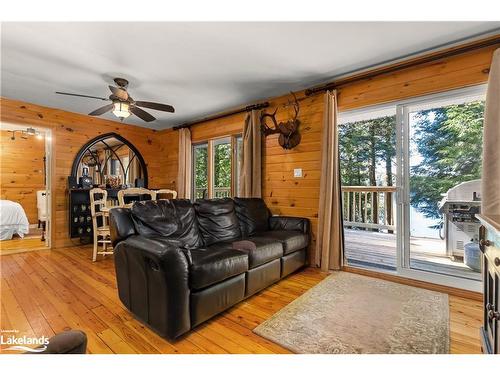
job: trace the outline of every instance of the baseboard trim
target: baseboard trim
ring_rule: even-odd
[[[478,292],[470,291],[458,288],[455,288],[408,278],[375,271],[356,268],[348,266],[342,266],[341,270],[347,272],[354,273],[367,276],[381,279],[411,286],[413,286],[440,292],[455,296],[479,301],[483,301],[483,294]]]

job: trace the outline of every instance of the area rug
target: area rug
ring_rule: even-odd
[[[449,353],[449,313],[448,296],[445,294],[345,272],[336,272],[328,277],[254,329],[255,333],[276,343],[296,353],[310,354],[321,353],[328,354],[383,353]]]

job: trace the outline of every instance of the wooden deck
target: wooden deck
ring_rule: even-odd
[[[396,270],[397,260],[396,235],[392,234],[359,230],[345,229],[345,253],[348,265],[364,267],[374,269]],[[479,280],[481,279],[481,274],[472,270],[468,267],[460,260],[454,261],[447,257],[444,246],[444,241],[433,239],[412,237],[410,240],[411,248],[411,255],[410,264],[412,268],[432,272]]]
[[[71,328],[84,330],[88,336],[88,353],[289,353],[288,350],[253,333],[254,328],[329,275],[314,268],[308,268],[292,275],[259,293],[203,324],[177,341],[168,341],[160,337],[135,319],[123,306],[117,296],[113,257],[109,256],[95,263],[91,262],[91,246],[44,250],[1,256],[1,302],[0,329],[6,330],[17,329],[20,335],[51,336],[55,333]],[[482,302],[449,295],[451,353],[480,353],[479,329],[482,317]]]

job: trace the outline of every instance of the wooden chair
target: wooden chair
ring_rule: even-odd
[[[129,189],[120,190],[117,195],[119,203],[119,205],[123,207],[128,206],[128,205],[125,201],[125,196],[139,196],[139,200],[141,195],[148,195],[152,198],[149,200],[156,200],[156,192],[152,190],[150,190],[143,188],[127,188]]]
[[[160,189],[155,191],[156,193],[156,198],[159,199],[160,199],[159,196],[163,194],[170,194],[172,195],[172,199],[176,199],[178,194],[177,193],[176,191],[168,189]]]
[[[102,255],[113,254],[113,252],[107,250],[108,244],[111,244],[110,235],[110,230],[108,221],[109,213],[100,211],[107,206],[107,191],[99,188],[90,189],[90,205],[93,227],[93,236],[94,240],[93,247],[93,261],[97,261],[97,255]],[[98,245],[102,245],[103,249],[102,251],[98,251]],[[96,195],[101,195],[100,199],[96,199]],[[98,217],[102,218],[100,224],[99,222]],[[98,207],[98,210],[95,208]]]

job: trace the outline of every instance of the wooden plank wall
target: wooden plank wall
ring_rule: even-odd
[[[177,185],[178,169],[178,159],[179,141],[178,132],[171,129],[167,129],[159,132],[159,138],[162,143],[162,148],[164,151],[164,155],[162,155],[162,163],[161,168],[162,178],[164,179],[165,187],[171,189],[176,190]]]
[[[73,244],[67,237],[67,179],[74,156],[83,143],[101,133],[116,132],[128,139],[139,149],[146,161],[150,178],[150,186],[176,188],[178,165],[178,133],[170,129],[159,132],[106,120],[2,98],[1,103],[1,121],[28,125],[49,127],[53,129],[55,150],[54,169],[54,209],[56,220],[55,245],[59,247]],[[265,200],[274,213],[284,215],[297,215],[311,218],[314,238],[317,231],[320,169],[320,146],[323,111],[323,98],[321,94],[302,99],[300,112],[302,143],[293,150],[283,150],[278,144],[276,135],[267,137],[263,153],[263,192]],[[338,89],[340,111],[346,110],[483,83],[487,80],[493,50],[499,46],[494,46],[410,68],[347,85]],[[193,142],[241,132],[245,114],[241,114],[202,123],[192,127]],[[268,99],[271,105],[268,112],[290,99],[289,95]],[[302,168],[304,177],[300,179],[293,178],[293,168]],[[280,111],[277,116],[279,120],[287,119],[286,111]],[[314,254],[310,252],[310,263],[315,264]],[[304,98],[303,93],[299,92],[297,97]]]
[[[424,64],[417,66],[346,85],[338,89],[339,103],[339,111],[347,110],[424,95],[485,83],[487,80],[493,52],[496,48],[500,48],[500,44],[478,50]]]
[[[45,144],[44,140],[31,136],[26,139],[21,138],[20,133],[16,132],[15,140],[11,139],[12,133],[3,129],[0,133],[0,155],[1,159],[0,166],[0,199],[4,199],[14,201],[20,203],[24,209],[30,224],[36,224],[38,220],[36,191],[45,189],[43,158],[45,154]]]
[[[169,139],[164,137],[160,137],[156,131],[140,127],[69,112],[5,98],[1,98],[1,122],[37,127],[52,128],[53,155],[52,160],[52,202],[53,224],[52,229],[53,247],[59,247],[70,246],[78,243],[78,240],[69,240],[68,235],[68,199],[67,178],[70,173],[73,160],[80,148],[89,140],[101,134],[112,132],[118,133],[136,146],[144,158],[148,168],[150,186],[156,188],[171,188],[164,169],[166,168]]]
[[[313,231],[313,242],[311,249],[315,246],[314,242],[317,231],[317,223],[319,196],[321,137],[323,110],[323,95],[320,94],[305,98],[302,92],[296,94],[302,99],[300,116],[302,140],[300,145],[292,150],[283,150],[278,144],[276,135],[267,137],[263,151],[263,196],[274,214],[303,216],[311,219]],[[338,88],[339,111],[343,111],[378,104],[485,83],[487,79],[493,51],[500,46],[494,46],[452,57],[451,57],[343,86]],[[209,138],[238,133],[242,131],[245,113],[198,124],[191,128],[193,142],[198,142]],[[271,106],[267,111],[272,112],[274,108],[290,99],[290,95],[263,100],[269,101]],[[293,178],[293,168],[303,168],[303,178]],[[277,116],[280,121],[286,118],[286,112],[280,111]],[[309,257],[311,264],[315,264],[314,251],[310,251]],[[172,138],[170,129],[164,137]],[[176,157],[169,155],[172,160]]]
[[[265,139],[263,151],[263,195],[266,202],[274,214],[308,217],[312,221],[313,237],[316,232],[318,211],[319,195],[320,155],[320,141],[323,106],[323,96],[314,96],[300,101],[301,108],[299,118],[301,122],[300,128],[302,137],[301,144],[292,150],[284,150],[278,145],[278,135],[271,135]],[[192,142],[196,143],[212,138],[241,133],[246,114],[244,113],[199,124],[192,127]],[[286,103],[291,96],[287,95],[269,100],[270,106],[266,111],[274,111],[275,107]],[[276,116],[279,121],[286,120],[291,113],[281,108]],[[293,168],[303,168],[303,178],[293,178]],[[161,136],[172,139],[171,129]],[[171,175],[177,175],[175,170]]]

